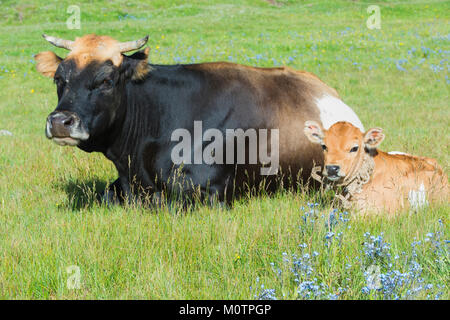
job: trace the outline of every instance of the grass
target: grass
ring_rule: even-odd
[[[449,238],[449,203],[433,206],[415,214],[406,213],[394,218],[378,217],[359,218],[351,212],[350,221],[326,228],[331,208],[319,207],[314,225],[304,223],[306,203],[317,201],[317,195],[282,191],[270,197],[263,195],[239,201],[229,210],[200,206],[184,214],[131,207],[104,207],[93,201],[96,192],[115,179],[116,171],[102,155],[84,153],[79,149],[57,147],[44,137],[45,117],[56,107],[56,91],[52,82],[35,72],[32,56],[40,51],[53,50],[62,57],[67,52],[50,46],[40,36],[45,33],[71,39],[87,33],[107,34],[124,41],[150,35],[150,60],[155,63],[168,64],[224,60],[259,66],[287,65],[312,72],[337,89],[344,101],[355,110],[366,127],[381,126],[387,134],[382,150],[397,150],[436,158],[448,173],[449,169],[449,79],[448,75],[450,2],[446,1],[378,1],[381,11],[381,30],[369,30],[366,26],[368,1],[278,1],[279,7],[262,0],[230,1],[152,1],[146,4],[134,0],[101,2],[78,1],[81,11],[81,30],[69,30],[66,26],[68,1],[39,1],[2,1],[0,15],[0,129],[9,130],[14,136],[0,135],[0,299],[113,299],[117,298],[184,299],[252,299],[268,289],[275,289],[275,297],[301,298],[289,263],[283,262],[283,257],[318,252],[312,263],[313,276],[300,275],[301,282],[316,279],[328,287],[322,295],[310,289],[310,298],[328,298],[331,292],[341,299],[386,299],[382,293],[363,292],[367,283],[364,273],[368,266],[364,234],[381,235],[390,245],[391,259],[371,261],[385,273],[394,270],[407,273],[412,259],[421,265],[423,282],[415,280],[412,286],[397,285],[394,292],[402,297],[412,288],[433,283],[433,289],[421,290],[412,298],[427,298],[442,293],[441,298],[449,299],[449,267],[448,244],[442,241]],[[81,269],[81,289],[68,289],[66,284],[71,274],[65,270],[74,264]],[[427,234],[441,232],[441,242],[436,245]],[[415,257],[411,244],[421,240]],[[330,244],[325,238],[328,232],[335,232]],[[298,248],[305,242],[307,249]]]

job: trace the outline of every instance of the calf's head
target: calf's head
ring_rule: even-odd
[[[46,40],[56,46],[70,51],[66,58],[61,58],[51,51],[41,52],[35,56],[37,70],[44,75],[53,79],[57,87],[58,103],[56,109],[48,116],[45,131],[47,137],[60,145],[78,146],[86,150],[92,150],[95,144],[108,136],[108,130],[124,110],[120,109],[125,91],[125,82],[130,81],[139,81],[145,77],[150,68],[147,61],[149,49],[137,52],[130,56],[123,55],[123,53],[141,48],[148,41],[148,36],[139,40],[122,43],[107,36],[98,36],[91,33],[73,41],[42,35]]]
[[[338,122],[333,125],[326,131],[319,123],[312,121],[306,121],[305,124],[304,132],[308,139],[313,143],[321,145],[324,153],[324,167],[323,174],[329,181],[343,181],[346,177],[350,177],[353,173],[357,171],[364,158],[365,154],[372,154],[383,140],[385,136],[382,132],[382,128],[374,128],[370,129],[365,133],[361,132],[360,129],[347,122]]]

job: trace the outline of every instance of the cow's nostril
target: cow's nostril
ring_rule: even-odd
[[[63,125],[67,127],[71,127],[74,123],[74,118],[71,116],[67,118],[62,121]]]
[[[59,137],[69,137],[72,131],[79,121],[76,115],[69,112],[57,112],[50,115],[48,119],[48,136]]]

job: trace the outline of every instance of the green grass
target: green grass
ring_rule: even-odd
[[[334,231],[343,233],[342,244],[334,241],[329,248],[325,246],[325,219],[331,209],[321,207],[318,222],[311,228],[303,224],[301,207],[314,200],[314,195],[286,191],[239,201],[229,210],[201,206],[184,214],[131,207],[104,207],[93,201],[95,193],[117,177],[114,168],[102,155],[85,153],[78,149],[57,147],[44,137],[45,118],[56,107],[56,91],[52,82],[35,72],[32,56],[40,51],[53,50],[63,57],[67,53],[50,45],[40,37],[44,33],[72,39],[87,33],[107,34],[123,41],[150,35],[150,60],[155,63],[168,64],[223,60],[258,66],[286,65],[315,73],[328,84],[337,89],[344,101],[356,111],[366,127],[384,127],[387,137],[382,146],[382,150],[397,150],[436,158],[447,173],[449,168],[450,125],[449,90],[449,41],[450,1],[378,1],[381,11],[381,30],[369,30],[366,26],[368,1],[277,1],[281,6],[273,6],[264,0],[228,1],[152,1],[146,5],[134,0],[101,2],[78,1],[81,11],[81,30],[67,30],[65,22],[69,15],[65,12],[72,1],[2,1],[0,9],[0,128],[12,132],[14,136],[0,136],[0,298],[85,299],[129,298],[182,299],[252,299],[262,285],[275,289],[278,297],[295,298],[296,286],[286,271],[280,280],[272,268],[284,268],[282,253],[300,253],[299,244],[306,243],[308,253],[319,252],[314,265],[314,276],[334,293],[339,287],[348,288],[338,298],[343,299],[377,299],[383,296],[363,294],[365,263],[363,249],[364,233],[381,234],[391,245],[391,255],[401,257],[392,261],[394,270],[408,271],[404,256],[411,257],[411,243],[421,239],[417,260],[423,268],[421,278],[435,287],[414,297],[423,298],[443,291],[443,299],[450,299],[448,243],[444,254],[436,255],[431,241],[425,242],[426,233],[442,231],[442,239],[449,239],[449,203],[433,206],[415,214],[403,214],[395,218],[377,217],[359,218],[351,214],[349,223],[338,225]],[[67,289],[67,268],[72,264],[81,268],[81,289]],[[407,71],[398,70],[397,63]]]

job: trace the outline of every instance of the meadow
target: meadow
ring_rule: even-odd
[[[115,179],[117,174],[112,164],[100,154],[87,154],[76,148],[61,148],[44,138],[45,117],[55,108],[57,100],[55,84],[35,71],[33,56],[38,52],[52,50],[63,58],[68,52],[52,46],[41,37],[42,33],[70,39],[89,33],[106,34],[124,42],[149,35],[150,62],[160,64],[193,63],[211,61],[227,61],[262,67],[285,65],[314,73],[338,91],[344,102],[353,108],[367,128],[378,126],[384,128],[386,135],[381,150],[396,150],[435,158],[449,174],[450,116],[449,99],[450,1],[377,1],[381,16],[381,29],[369,29],[367,25],[369,1],[223,0],[198,0],[110,1],[2,0],[0,7],[0,299],[446,299],[450,299],[449,204],[433,205],[416,212],[404,212],[392,217],[380,216],[360,217],[353,212],[334,210],[320,201],[318,194],[304,190],[284,190],[270,196],[262,195],[238,200],[228,209],[199,205],[187,212],[126,206],[107,207],[95,201],[96,194]],[[81,10],[81,29],[68,29],[66,23],[71,14],[66,9],[75,3]]]

